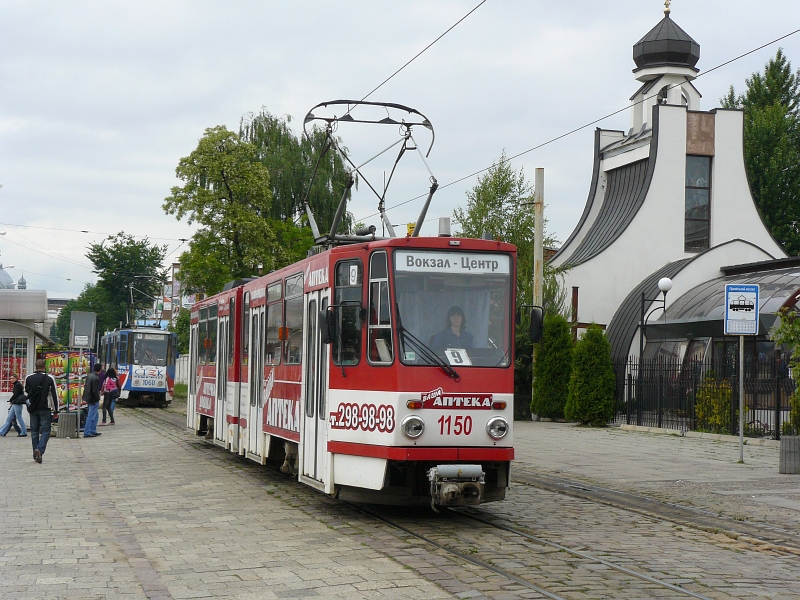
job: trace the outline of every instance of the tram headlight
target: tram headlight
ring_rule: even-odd
[[[415,439],[421,436],[425,427],[423,419],[415,415],[410,415],[403,419],[401,426],[402,431],[405,436],[411,439]]]
[[[486,429],[488,435],[495,440],[499,440],[506,436],[509,430],[509,425],[506,419],[498,416],[499,417],[494,417],[487,422]]]

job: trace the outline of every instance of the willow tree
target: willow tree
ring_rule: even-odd
[[[285,222],[304,222],[305,213],[303,203],[306,196],[315,219],[322,233],[329,231],[349,177],[344,161],[338,153],[330,149],[323,153],[327,145],[326,133],[316,126],[306,135],[297,136],[290,127],[292,116],[276,117],[263,108],[259,113],[245,115],[240,122],[240,138],[255,147],[257,157],[269,172],[272,203],[269,213],[273,220]],[[343,218],[338,232],[347,233],[352,227],[353,217],[348,211]]]

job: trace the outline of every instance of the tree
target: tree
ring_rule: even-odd
[[[790,353],[789,364],[793,373],[800,373],[800,317],[795,310],[781,309],[779,313],[780,317],[780,325],[773,335],[773,340],[778,344],[783,344]],[[788,422],[783,423],[782,427],[784,435],[800,435],[800,386],[796,386],[789,400],[790,410]]]
[[[744,140],[746,169],[756,203],[767,227],[789,255],[800,255],[800,71],[792,72],[791,65],[780,48],[774,57],[766,63],[763,73],[757,72],[747,79],[745,93],[737,95],[732,85],[721,101],[723,108],[744,109]]]
[[[190,318],[191,314],[189,310],[181,308],[174,325],[170,325],[169,330],[177,334],[177,350],[179,354],[187,354],[189,350]]]
[[[114,306],[105,290],[97,285],[93,284],[87,284],[77,298],[68,302],[60,312],[50,335],[51,339],[57,344],[68,345],[71,316],[72,310],[92,312],[97,313],[96,331],[102,332],[113,329],[118,326],[120,321],[124,321],[124,309]]]
[[[180,278],[187,290],[217,293],[226,280],[255,275],[260,264],[266,271],[284,265],[287,256],[277,242],[275,233],[269,222],[272,196],[269,186],[269,174],[259,159],[256,148],[222,126],[207,128],[197,147],[190,155],[181,159],[176,169],[176,175],[185,185],[172,188],[163,205],[164,211],[180,220],[186,216],[189,224],[196,222],[201,226],[190,241],[190,249],[180,256]]]
[[[120,321],[126,323],[134,318],[136,310],[152,306],[154,299],[160,296],[163,284],[166,280],[166,270],[162,265],[166,255],[167,247],[151,244],[147,238],[138,239],[121,232],[109,237],[101,243],[89,244],[86,256],[94,265],[93,272],[98,275],[97,287],[107,299],[108,318],[114,326]]]
[[[544,320],[544,330],[542,340],[536,349],[536,360],[533,367],[533,389],[531,407],[531,412],[541,417],[563,419],[571,374],[573,347],[570,325],[564,317],[558,314],[547,314]]]
[[[270,187],[273,199],[269,214],[271,219],[286,223],[299,221],[305,214],[303,201],[306,196],[315,219],[322,233],[329,232],[337,208],[349,178],[342,156],[330,149],[320,158],[327,141],[325,132],[315,126],[307,135],[296,137],[290,128],[291,116],[278,118],[263,108],[258,114],[248,114],[241,120],[239,133],[240,139],[255,146],[258,158],[270,173]],[[339,228],[339,233],[346,233],[352,230],[352,214],[346,211]]]
[[[454,223],[461,226],[461,231],[456,234],[466,237],[479,238],[486,232],[517,246],[517,304],[531,304],[533,296],[533,262],[534,240],[533,185],[526,180],[523,169],[516,170],[511,166],[504,151],[497,162],[483,175],[479,177],[476,185],[467,192],[467,209],[456,208],[453,213]],[[544,247],[554,246],[558,241],[545,232]],[[547,276],[552,279],[555,273],[548,268]]]
[[[179,162],[175,175],[185,184],[173,187],[163,206],[165,212],[201,225],[180,259],[180,277],[187,290],[212,294],[218,292],[226,282],[283,267],[304,258],[314,241],[302,203],[323,144],[324,132],[314,129],[309,138],[297,139],[288,126],[288,120],[279,119],[262,110],[258,115],[250,115],[242,120],[239,135],[221,126],[207,129],[193,152]],[[348,178],[341,157],[329,151],[320,161],[308,201],[321,232],[328,231]],[[353,218],[347,213],[339,230],[348,232]]]
[[[599,326],[592,324],[587,329],[584,335],[575,346],[567,402],[564,409],[566,419],[590,426],[606,426],[614,416],[616,380],[611,361],[610,345],[603,331]]]
[[[524,175],[523,169],[516,170],[511,166],[503,152],[500,158],[486,173],[479,177],[477,183],[467,194],[467,208],[456,208],[453,213],[453,221],[462,228],[455,234],[467,237],[480,238],[485,232],[517,246],[517,305],[532,304],[533,294],[533,255],[534,241],[533,188]],[[523,310],[522,322],[517,326],[515,342],[515,390],[514,403],[515,419],[525,419],[530,417],[531,394],[531,367],[533,351],[528,332],[529,326],[528,317]],[[559,284],[560,273],[545,264],[544,307],[547,313],[565,313],[565,295]],[[545,233],[544,246],[557,245],[556,239]]]

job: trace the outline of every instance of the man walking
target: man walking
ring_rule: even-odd
[[[88,407],[88,412],[84,428],[84,438],[96,437],[102,434],[96,432],[98,421],[98,406],[100,398],[100,382],[99,373],[101,370],[101,364],[99,362],[94,365],[93,372],[88,375],[86,379],[83,395],[83,401],[87,403]]]
[[[25,391],[29,400],[30,426],[33,450],[33,458],[40,465],[51,433],[52,414],[58,411],[58,399],[54,380],[45,371],[45,361],[40,359],[36,361],[36,372],[27,377],[25,383]]]

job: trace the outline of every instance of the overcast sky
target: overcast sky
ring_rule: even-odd
[[[93,276],[85,246],[120,230],[168,245],[172,260],[181,253],[179,238],[191,237],[191,227],[164,214],[161,206],[175,180],[177,160],[193,151],[205,128],[222,124],[237,131],[242,115],[265,107],[275,115],[291,115],[294,132],[302,131],[302,118],[311,107],[326,100],[361,98],[475,6],[480,1],[218,2],[41,2],[4,0],[0,5],[0,232],[0,260],[16,281],[23,271],[31,289],[47,289],[49,297],[74,297]],[[656,0],[577,1],[490,0],[378,91],[369,100],[406,104],[425,114],[435,126],[436,140],[427,163],[442,186],[492,164],[504,149],[511,156],[623,108],[639,85],[633,77],[632,45],[663,17],[663,2]],[[700,73],[800,27],[800,4],[794,0],[753,1],[749,0],[674,0],[671,18],[701,45]],[[594,127],[628,130],[630,117],[627,110],[513,161],[532,181],[535,167],[545,167],[548,230],[562,241],[569,236],[583,209],[590,181]],[[782,46],[795,68],[800,67],[800,33],[697,79],[704,111],[716,107],[731,83],[740,91],[746,79]],[[396,130],[343,124],[337,131],[358,164],[396,139]],[[426,192],[429,178],[417,155],[404,157],[386,200],[389,207]],[[427,217],[450,216],[477,180],[472,178],[438,191]],[[357,219],[376,224],[376,199],[363,184],[348,207]],[[424,200],[417,200],[389,212],[393,223],[415,221]],[[366,175],[380,183],[394,156],[375,162]],[[422,233],[436,231],[431,220]],[[420,131],[420,145],[430,140]]]

